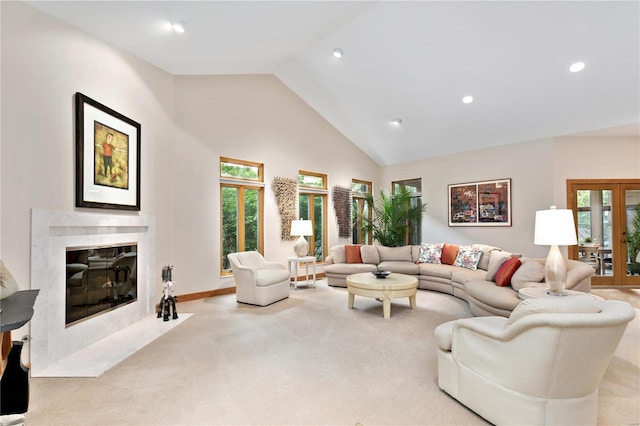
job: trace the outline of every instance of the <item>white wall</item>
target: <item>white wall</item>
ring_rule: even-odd
[[[233,285],[219,277],[219,156],[227,156],[266,163],[266,197],[265,253],[271,260],[282,260],[293,253],[292,243],[280,244],[279,221],[270,183],[274,176],[296,177],[299,168],[329,174],[329,185],[350,185],[352,178],[377,181],[379,170],[376,164],[273,76],[175,77],[91,36],[73,28],[20,2],[0,2],[2,12],[1,39],[1,121],[1,172],[0,253],[22,288],[38,288],[40,283],[30,281],[30,209],[73,210],[120,215],[134,215],[139,213],[75,208],[73,93],[81,92],[142,124],[141,214],[156,217],[156,286],[160,288],[160,267],[170,263],[175,265],[174,277],[178,294],[192,293]],[[337,243],[337,228],[331,202],[329,208],[329,244]]]

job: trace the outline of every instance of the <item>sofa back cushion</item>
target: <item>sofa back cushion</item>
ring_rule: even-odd
[[[476,248],[481,250],[482,252],[477,268],[487,271],[488,270],[491,252],[498,250],[501,250],[497,247],[483,244],[473,244],[471,248]]]
[[[346,263],[346,260],[345,245],[343,244],[340,245],[332,246],[329,251],[329,256],[333,259],[334,263]]]
[[[492,251],[490,255],[489,264],[487,271],[486,280],[489,281],[495,281],[495,277],[499,269],[505,261],[511,257],[511,253],[504,251]]]
[[[357,263],[362,263],[361,250],[361,245],[345,245],[345,249],[346,263],[350,264]]]
[[[588,295],[581,296],[556,297],[552,297],[537,299],[527,299],[521,302],[512,312],[505,324],[507,326],[522,318],[532,314],[547,313],[597,313],[601,312],[601,308],[594,298]]]
[[[362,262],[366,264],[370,264],[379,265],[380,261],[378,250],[375,246],[371,245],[363,245],[361,248],[361,254]]]
[[[505,261],[502,265],[497,272],[495,277],[495,281],[498,286],[505,287],[511,285],[511,280],[516,271],[520,267],[521,263],[520,258],[512,257]]]
[[[533,283],[539,283],[543,281],[545,277],[544,274],[544,259],[528,258],[521,258],[522,264],[511,278],[511,285],[514,290],[518,291],[522,288],[530,286]]]
[[[378,251],[381,262],[386,261],[405,261],[412,262],[412,257],[411,252],[412,248],[409,244],[408,246],[394,247],[377,246]]]
[[[448,244],[444,243],[441,256],[441,263],[451,265],[455,262],[458,252],[459,246],[454,244]]]

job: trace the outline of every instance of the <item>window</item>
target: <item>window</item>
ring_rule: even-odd
[[[305,171],[299,171],[298,184],[299,182],[299,217],[305,220],[312,220],[313,235],[309,237],[309,255],[315,257],[318,262],[323,262],[327,252],[326,226],[327,206],[327,175]]]
[[[231,274],[230,266],[227,257],[229,253],[244,251],[257,251],[263,254],[263,164],[221,157],[220,161],[221,221],[221,275]]]
[[[412,207],[422,205],[421,178],[397,181],[392,182],[392,190],[394,194],[404,189],[408,190],[412,197],[411,202]],[[410,223],[409,224],[408,234],[406,238],[406,244],[411,245],[419,245],[422,238],[421,235],[421,220]]]
[[[612,222],[611,215],[611,190],[577,190],[577,216],[578,240],[580,244],[587,243],[593,243],[602,245],[604,247],[610,247],[611,239]]]
[[[372,183],[370,182],[353,179],[351,187],[352,191],[352,209],[353,223],[352,240],[353,244],[372,244],[372,232],[363,232],[363,219],[367,219],[370,220],[372,216],[372,207],[369,202],[368,197],[372,196]]]

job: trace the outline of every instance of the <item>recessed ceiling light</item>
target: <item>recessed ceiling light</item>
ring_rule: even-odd
[[[466,104],[472,103],[474,99],[472,96],[465,96],[462,98],[462,102]]]
[[[172,26],[173,30],[177,33],[184,33],[185,31],[184,24],[180,23],[173,23]]]
[[[337,58],[342,58],[343,54],[343,50],[339,48],[335,48],[333,51],[333,56]]]
[[[573,73],[581,71],[585,68],[585,63],[583,62],[576,62],[571,65],[569,69]]]
[[[402,124],[402,119],[398,118],[395,118],[392,120],[392,124],[396,126],[400,126],[401,122]]]

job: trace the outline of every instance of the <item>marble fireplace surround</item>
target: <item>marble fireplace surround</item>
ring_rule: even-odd
[[[31,209],[31,289],[41,289],[35,304],[31,327],[31,372],[34,377],[46,376],[48,367],[150,316],[154,311],[156,289],[153,268],[155,264],[155,218],[137,215],[92,213]],[[136,301],[65,328],[66,273],[65,257],[67,247],[106,245],[135,242],[138,246],[137,276],[138,294]]]

